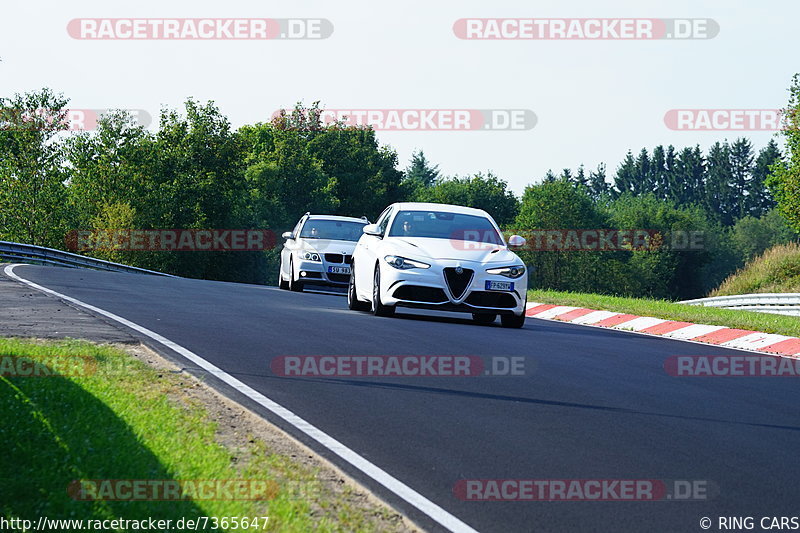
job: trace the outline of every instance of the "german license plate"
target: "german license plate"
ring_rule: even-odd
[[[504,291],[514,291],[514,282],[506,281],[501,281],[487,280],[485,283],[485,290]]]

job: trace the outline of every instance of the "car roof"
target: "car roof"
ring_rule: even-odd
[[[488,217],[488,213],[484,210],[480,209],[449,204],[418,202],[399,202],[392,205],[399,210],[404,210],[413,211],[417,210],[426,211],[436,211]]]
[[[366,224],[369,222],[364,219],[353,217],[340,216],[336,215],[309,215],[307,220],[335,220],[357,222]]]

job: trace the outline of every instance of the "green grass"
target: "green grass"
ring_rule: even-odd
[[[385,507],[353,506],[346,489],[336,494],[319,481],[316,472],[286,456],[271,452],[263,442],[250,436],[248,448],[232,450],[217,442],[217,426],[209,417],[205,407],[183,393],[188,377],[175,373],[159,371],[116,349],[73,340],[46,343],[0,339],[0,356],[43,358],[55,356],[89,356],[97,362],[95,374],[78,377],[0,377],[0,437],[3,443],[0,461],[0,517],[34,519],[38,517],[91,519],[140,518],[174,519],[203,516],[224,517],[269,517],[267,531],[372,531],[385,528],[388,519]],[[268,501],[100,501],[86,502],[73,500],[66,491],[70,481],[82,479],[271,480],[278,484],[278,496]]]
[[[528,302],[574,306],[598,310],[606,310],[671,320],[714,325],[800,337],[800,320],[796,317],[772,314],[714,308],[681,304],[667,301],[619,297],[594,294],[536,290],[529,290],[528,295]]]
[[[796,242],[772,247],[750,262],[743,268],[726,279],[719,288],[712,292],[711,296],[716,296],[758,293],[800,293],[800,246]]]

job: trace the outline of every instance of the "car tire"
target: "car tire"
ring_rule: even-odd
[[[354,265],[351,263],[351,273],[348,288],[347,298],[348,308],[355,311],[370,311],[370,303],[362,301],[357,298],[355,283],[355,276]]]
[[[373,290],[372,307],[371,305],[372,313],[376,316],[381,316],[388,317],[393,315],[395,311],[395,307],[382,304],[380,297],[380,267],[376,265],[374,277]]]
[[[289,289],[294,292],[302,292],[304,287],[303,286],[303,282],[299,280],[295,280],[295,274],[293,266],[293,262],[294,261],[290,260],[290,277],[288,281]]]
[[[503,327],[508,328],[522,328],[525,322],[526,315],[523,313],[520,315],[515,315],[511,314],[507,315],[501,315],[501,323]]]
[[[496,314],[473,313],[472,316],[473,320],[477,323],[487,325],[492,323],[496,320],[497,316]]]

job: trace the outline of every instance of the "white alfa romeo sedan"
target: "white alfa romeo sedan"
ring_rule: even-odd
[[[395,203],[386,208],[375,224],[366,225],[353,253],[348,291],[348,305],[351,310],[372,311],[375,315],[388,316],[393,314],[397,306],[471,313],[477,323],[493,323],[499,314],[503,327],[518,328],[524,325],[527,284],[526,268],[520,258],[510,249],[524,246],[525,239],[515,235],[506,243],[496,222],[483,210],[452,205],[428,203]]]

